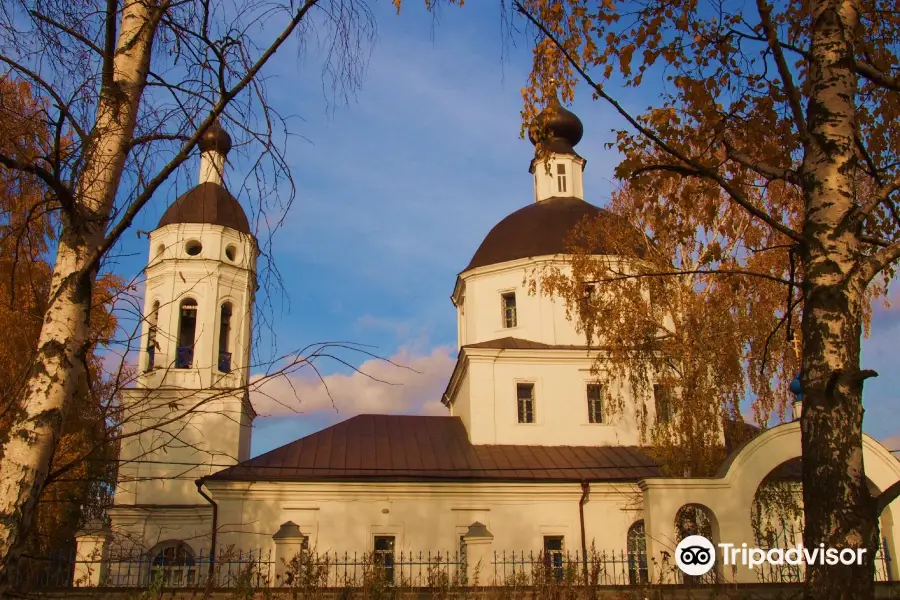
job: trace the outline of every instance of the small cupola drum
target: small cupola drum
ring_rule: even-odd
[[[529,139],[535,146],[536,157],[530,163],[529,171],[534,176],[535,202],[542,202],[555,198],[569,198],[584,199],[583,172],[586,161],[578,155],[574,148],[582,140],[584,129],[581,120],[573,113],[562,106],[555,93],[546,108],[539,113],[529,128]]]

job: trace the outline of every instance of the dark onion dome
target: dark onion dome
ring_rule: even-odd
[[[189,223],[204,223],[225,226],[245,234],[250,234],[250,227],[246,215],[237,199],[232,196],[224,187],[216,183],[207,182],[198,185],[181,196],[166,210],[158,224],[160,228],[170,224]]]
[[[616,215],[577,198],[569,197],[555,197],[531,204],[510,214],[498,223],[487,235],[477,250],[464,272],[475,268],[524,258],[548,255],[566,254],[570,250],[567,246],[572,230],[585,219],[603,218],[611,220],[617,228],[633,228]],[[598,248],[596,254],[615,254],[611,243],[609,248]],[[642,256],[643,252],[636,248],[635,255]]]
[[[218,121],[215,121],[203,134],[197,143],[201,151],[216,150],[226,156],[232,147],[232,141],[228,133],[219,125]]]
[[[574,146],[580,142],[583,136],[584,130],[581,120],[573,113],[562,106],[557,96],[555,94],[547,107],[539,114],[529,128],[529,140],[536,145],[540,140],[550,152],[575,154]],[[543,129],[543,136],[539,135]]]

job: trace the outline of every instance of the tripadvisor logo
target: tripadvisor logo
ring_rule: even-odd
[[[752,569],[764,564],[777,565],[787,565],[813,564],[834,566],[838,564],[849,565],[863,565],[866,548],[825,548],[823,543],[817,548],[806,548],[800,545],[784,549],[780,548],[766,549],[749,547],[744,543],[739,547],[731,543],[719,543],[718,547],[724,565],[742,565]],[[710,540],[700,535],[691,535],[682,540],[676,547],[675,556],[676,563],[681,571],[690,576],[700,576],[706,574],[713,568],[716,558],[716,548]]]
[[[687,575],[694,576],[700,576],[709,572],[715,564],[716,551],[712,542],[705,537],[698,535],[692,535],[683,539],[677,546],[675,552],[676,565]]]

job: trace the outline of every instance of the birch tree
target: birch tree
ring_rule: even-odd
[[[5,334],[0,349],[0,440],[6,439],[15,414],[15,407],[32,360],[44,313],[50,279],[50,267],[44,258],[55,234],[50,215],[37,208],[42,202],[44,188],[36,177],[0,166],[0,328]],[[72,538],[87,515],[97,514],[114,479],[111,460],[81,462],[69,480],[44,487],[26,551],[34,556],[71,550]],[[92,310],[91,344],[86,353],[86,369],[93,374],[75,395],[55,456],[57,466],[86,451],[104,436],[106,428],[105,415],[92,400],[105,394],[108,381],[103,376],[97,349],[113,335],[116,325],[110,302],[122,282],[108,274],[95,286]],[[34,156],[45,151],[52,136],[41,118],[41,107],[31,96],[29,86],[0,79],[0,120],[4,125],[0,135],[0,148],[3,152]],[[106,445],[102,458],[111,459],[114,448]]]
[[[813,0],[802,2],[657,1],[639,2],[607,0],[598,5],[580,0],[520,0],[513,5],[537,31],[532,74],[525,92],[527,123],[559,82],[564,98],[571,101],[576,85],[583,85],[621,124],[616,143],[624,158],[616,175],[653,185],[668,180],[692,189],[665,202],[653,193],[645,209],[675,211],[714,223],[724,206],[737,210],[774,245],[767,252],[781,252],[781,264],[769,274],[785,281],[783,317],[796,302],[801,307],[803,497],[805,512],[804,545],[864,548],[867,559],[861,566],[810,566],[806,572],[806,598],[873,598],[879,512],[900,493],[896,486],[872,496],[865,477],[862,448],[863,385],[875,372],[860,365],[860,342],[870,298],[893,278],[900,253],[900,164],[898,160],[900,93],[898,38],[900,19],[893,3],[876,0]],[[653,103],[645,112],[630,112],[613,90],[624,87],[640,91],[640,104]],[[761,248],[734,232],[713,228],[706,235],[724,235],[740,242],[746,252]],[[794,278],[789,278],[790,258],[796,260]]]
[[[36,178],[46,191],[36,210],[52,214],[58,233],[51,257],[52,273],[37,345],[0,458],[0,597],[21,549],[54,456],[71,401],[84,379],[84,358],[90,343],[92,294],[106,258],[153,196],[182,171],[202,135],[218,119],[228,128],[253,164],[254,214],[287,210],[293,195],[275,192],[292,188],[281,149],[286,124],[268,103],[262,79],[264,65],[293,38],[299,48],[319,44],[323,50],[323,81],[325,89],[339,98],[352,92],[361,79],[374,27],[368,7],[359,0],[313,0],[276,2],[197,0],[89,0],[74,3],[51,0],[12,0],[0,12],[0,61],[8,78],[30,84],[50,136],[38,154],[10,151],[0,152],[0,166]]]

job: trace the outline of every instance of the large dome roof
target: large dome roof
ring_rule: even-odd
[[[591,219],[600,216],[612,219],[620,219],[611,213],[577,198],[569,197],[556,197],[529,205],[512,213],[499,222],[487,235],[475,253],[465,271],[479,267],[497,264],[518,259],[537,256],[563,254],[568,251],[567,242],[572,230],[586,218]],[[597,253],[612,253],[612,249],[601,249]]]
[[[204,223],[224,226],[246,234],[250,234],[250,228],[248,220],[239,202],[222,186],[216,183],[207,182],[198,185],[179,197],[166,211],[158,223],[158,227],[180,223]]]

